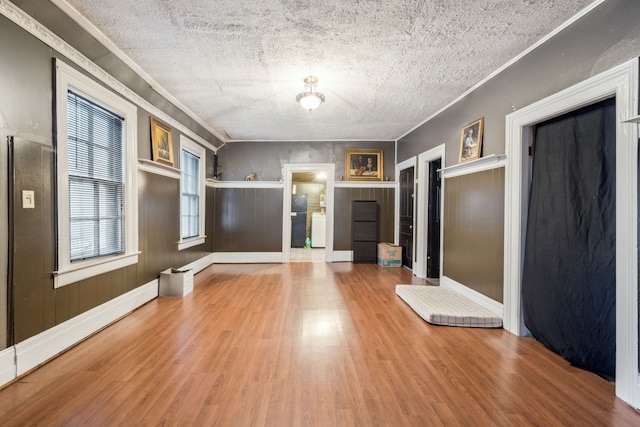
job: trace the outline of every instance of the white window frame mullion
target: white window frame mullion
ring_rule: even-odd
[[[199,180],[198,184],[199,188],[198,236],[185,239],[181,237],[178,243],[178,250],[182,250],[205,243],[206,238],[205,231],[205,217],[206,195],[206,149],[183,135],[180,135],[180,161],[182,161],[182,154],[183,150],[191,153],[199,158]],[[179,235],[182,236],[182,196],[183,176],[181,172],[180,177],[180,192],[179,196],[180,208]],[[181,169],[185,166],[181,164]]]

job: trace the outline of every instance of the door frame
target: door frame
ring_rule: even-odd
[[[420,154],[419,153],[417,162],[418,170],[418,181],[420,184],[417,189],[416,207],[417,229],[414,233],[414,238],[417,240],[413,273],[420,278],[426,278],[427,272],[427,265],[426,261],[428,242],[428,204],[427,202],[429,194],[429,162],[440,159],[443,169],[446,165],[445,161],[446,145],[442,144]],[[442,276],[443,266],[443,239],[444,233],[443,227],[444,221],[440,221],[440,276]],[[440,218],[443,219],[444,207],[443,199],[445,180],[442,178],[441,183]]]
[[[12,266],[13,268],[13,221],[14,209],[13,154],[13,147],[14,141],[13,136],[8,135],[1,131],[0,136],[2,140],[0,144],[0,172],[3,177],[0,181],[0,198],[8,202],[0,204],[0,353],[13,344],[13,328],[14,316],[13,312],[14,302]],[[1,370],[2,362],[0,359],[0,384],[5,384]]]
[[[621,65],[512,113],[506,116],[506,120],[505,221],[504,298],[504,328],[517,335],[525,335],[529,332],[524,324],[521,301],[521,289],[529,194],[530,166],[528,148],[532,139],[532,129],[535,124],[611,97],[616,96],[616,373],[615,377],[616,395],[636,408],[640,407],[640,387],[638,343],[638,224],[638,125],[623,122],[636,116],[638,105],[638,59],[634,59]]]
[[[287,164],[283,165],[283,176],[284,180],[283,201],[282,263],[290,263],[291,245],[291,218],[290,214],[291,206],[292,184],[292,175],[296,172],[323,172],[327,174],[326,183],[326,211],[325,250],[325,262],[333,262],[334,214],[334,194],[335,164],[321,163],[314,164]]]
[[[415,198],[417,182],[416,178],[417,164],[417,157],[415,156],[395,165],[396,184],[397,183],[395,194],[394,225],[394,245],[399,245],[400,211],[400,192],[401,192],[399,179],[401,171],[412,167],[414,168],[414,191],[413,210],[414,214],[413,219],[413,239],[414,255],[413,268],[415,268],[415,264],[416,233],[416,196]]]

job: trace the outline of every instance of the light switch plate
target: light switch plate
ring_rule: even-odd
[[[23,209],[34,209],[35,207],[35,198],[34,191],[30,190],[23,190],[22,193],[22,205]]]

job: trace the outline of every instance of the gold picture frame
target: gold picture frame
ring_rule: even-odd
[[[383,159],[383,149],[346,149],[345,164],[345,176],[347,181],[383,181],[383,170],[384,166]]]
[[[466,162],[480,158],[481,154],[483,137],[483,128],[484,118],[480,118],[464,127],[461,132],[460,146],[459,159],[459,163]]]
[[[158,121],[152,117],[150,118],[151,130],[151,137],[153,161],[174,167],[174,162],[172,136],[171,128],[165,124]]]

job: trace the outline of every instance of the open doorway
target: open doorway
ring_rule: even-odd
[[[442,224],[441,220],[442,208],[442,191],[441,170],[445,164],[445,145],[443,144],[419,155],[417,163],[418,167],[418,181],[416,210],[417,212],[416,253],[413,271],[418,278],[427,278],[432,282],[438,284],[441,273],[442,257]]]
[[[615,373],[616,239],[615,209],[616,113],[615,98],[610,98],[537,124],[534,128],[534,143],[529,154],[534,156],[529,196],[528,215],[522,278],[522,305],[525,324],[533,336],[548,348],[561,355],[573,365],[591,371],[612,381]]]
[[[334,164],[291,164],[284,166],[283,229],[283,262],[331,262],[333,250],[333,198]]]
[[[290,262],[324,262],[326,242],[326,188],[327,174],[323,171],[292,172],[291,197],[291,249]]]
[[[440,252],[441,248],[440,241],[441,235],[440,231],[441,225],[441,183],[440,170],[442,167],[442,160],[439,158],[428,162],[428,182],[424,185],[428,185],[427,198],[427,240],[426,263],[426,272],[427,278],[439,279],[440,275]]]
[[[638,126],[623,123],[624,119],[637,116],[638,94],[638,61],[635,59],[508,115],[506,127],[507,131],[505,144],[507,163],[505,179],[505,220],[504,329],[518,335],[530,333],[525,325],[522,307],[522,283],[528,214],[530,164],[528,149],[532,142],[533,127],[537,124],[565,113],[616,96],[616,160],[615,164],[616,208],[615,216],[616,230],[616,341],[615,379],[616,395],[635,407],[640,407],[639,359],[638,314],[638,258],[637,241],[629,236],[638,236],[638,183],[637,179],[638,163]]]
[[[399,244],[402,248],[402,266],[412,270],[413,266],[414,230],[414,213],[415,169],[413,166],[401,170],[399,176],[400,191],[399,228]]]
[[[414,215],[417,208],[415,194],[417,189],[416,178],[416,157],[413,157],[397,164],[395,170],[399,185],[396,194],[396,213],[395,224],[396,228],[395,239],[395,243],[402,247],[402,265],[412,271],[415,266],[415,246],[416,240],[415,235],[416,225]]]

